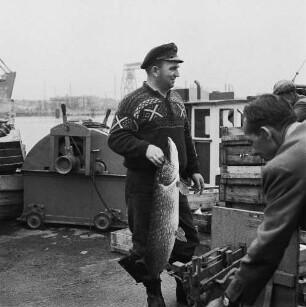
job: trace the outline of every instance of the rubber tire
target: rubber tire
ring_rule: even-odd
[[[43,223],[43,219],[41,215],[41,214],[34,212],[27,214],[26,222],[29,228],[33,229],[37,229],[41,227]]]
[[[94,225],[97,230],[104,231],[108,230],[111,226],[112,221],[110,215],[104,212],[97,214],[94,219]]]

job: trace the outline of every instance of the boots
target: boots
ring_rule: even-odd
[[[137,283],[142,282],[147,275],[148,274],[147,270],[145,266],[140,260],[139,262],[140,258],[139,256],[134,254],[130,254],[130,255],[124,257],[119,260],[118,263],[134,278]]]
[[[162,297],[161,286],[161,280],[160,278],[158,279],[153,279],[146,281],[143,282],[144,286],[146,287],[147,297],[148,307],[166,307],[163,296]]]
[[[188,305],[187,296],[187,295],[184,290],[182,282],[179,279],[175,278],[176,284],[177,284],[176,289],[176,296],[177,302],[181,304]]]

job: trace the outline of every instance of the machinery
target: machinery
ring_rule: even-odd
[[[94,226],[99,230],[105,231],[112,226],[126,226],[126,211],[124,195],[125,176],[126,170],[123,165],[123,158],[111,151],[107,144],[108,130],[106,124],[110,111],[109,109],[103,124],[87,121],[81,124],[67,121],[66,112],[66,106],[62,103],[63,123],[51,128],[50,133],[38,142],[27,155],[23,164],[22,171],[24,179],[24,206],[20,220],[26,222],[29,227],[33,229],[39,228],[44,223],[52,223],[73,224]]]

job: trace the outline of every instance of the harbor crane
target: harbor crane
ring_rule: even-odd
[[[137,89],[137,85],[136,70],[140,69],[141,62],[136,62],[134,63],[125,64],[123,68],[123,72],[121,82],[121,98],[128,94],[134,90]]]

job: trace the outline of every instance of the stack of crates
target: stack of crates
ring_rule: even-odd
[[[219,200],[224,203],[226,207],[262,212],[265,206],[265,202],[262,189],[261,172],[264,165],[265,161],[257,155],[252,155],[252,147],[250,142],[244,135],[242,128],[226,128],[221,128],[220,159],[220,177]]]

